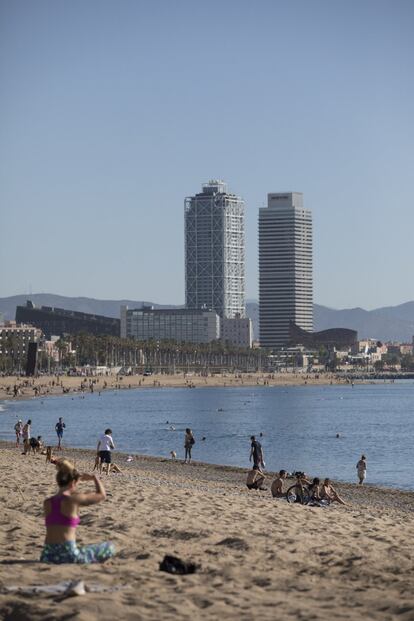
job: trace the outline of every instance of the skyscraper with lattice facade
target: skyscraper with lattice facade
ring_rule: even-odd
[[[202,186],[202,192],[185,199],[185,241],[186,307],[193,309],[207,308],[216,311],[220,317],[233,318],[238,312],[241,317],[245,317],[245,250],[244,227],[244,203],[241,198],[228,192],[225,182],[213,180]]]

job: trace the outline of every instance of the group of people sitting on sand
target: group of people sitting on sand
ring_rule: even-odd
[[[322,483],[319,478],[315,477],[312,481],[308,479],[305,473],[298,471],[295,475],[296,480],[294,489],[296,497],[295,502],[299,502],[303,503],[304,491],[306,488],[306,497],[309,498],[310,504],[322,506],[331,502],[336,502],[345,505],[345,501],[338,495],[329,478],[325,478]],[[263,447],[260,442],[255,436],[250,436],[251,446],[249,460],[254,462],[252,469],[248,472],[246,482],[248,489],[259,490],[266,490],[264,484],[266,477],[262,469],[265,467]],[[285,470],[280,470],[271,485],[271,492],[273,497],[278,498],[285,496],[284,483],[289,474]]]
[[[311,480],[302,472],[297,472],[295,476],[294,490],[296,494],[296,502],[302,502],[304,488],[305,489],[311,505],[320,506],[334,502],[345,505],[345,501],[341,498],[333,486],[329,478],[325,478],[322,483],[318,476]],[[248,472],[246,482],[248,489],[259,490],[268,490],[264,485],[266,476],[258,465],[254,465],[252,469]],[[271,493],[274,498],[281,498],[285,496],[287,490],[284,489],[284,481],[288,478],[287,470],[281,469],[271,484]]]

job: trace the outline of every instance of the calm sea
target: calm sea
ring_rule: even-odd
[[[55,443],[54,425],[61,415],[67,425],[63,443],[76,447],[95,448],[98,435],[111,426],[117,449],[127,452],[168,457],[172,449],[182,458],[184,429],[191,426],[196,438],[192,458],[212,463],[249,467],[250,435],[264,434],[260,439],[264,448],[266,467],[270,470],[304,470],[312,475],[327,476],[345,481],[356,481],[356,463],[362,453],[366,453],[368,464],[367,482],[414,490],[414,381],[402,381],[391,384],[316,387],[312,386],[285,387],[185,388],[124,390],[90,394],[13,402],[5,401],[0,404],[0,439],[14,440],[13,427],[17,419],[32,419],[32,435],[42,435],[46,443]]]

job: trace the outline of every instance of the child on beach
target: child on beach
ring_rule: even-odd
[[[366,477],[367,468],[367,464],[365,455],[362,455],[361,458],[356,465],[358,477],[359,479],[359,484],[362,485]]]
[[[17,448],[20,444],[20,440],[22,436],[23,432],[23,424],[22,420],[17,420],[19,421],[15,424],[14,429],[16,437],[16,446]]]
[[[79,508],[99,503],[106,498],[106,493],[103,485],[99,479],[93,475],[79,473],[68,460],[63,459],[56,462],[57,473],[56,478],[60,492],[44,501],[44,510],[46,529],[46,535],[44,547],[41,554],[41,562],[58,564],[65,563],[81,563],[85,564],[103,562],[114,555],[114,547],[112,543],[107,542],[79,547],[76,542],[76,529],[80,522]],[[77,488],[79,481],[94,481],[96,491],[85,493],[78,492]]]

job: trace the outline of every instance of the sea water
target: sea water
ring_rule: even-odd
[[[14,440],[13,426],[18,419],[32,419],[32,436],[42,435],[46,445],[56,443],[55,425],[59,416],[63,417],[66,427],[63,438],[64,445],[87,448],[96,448],[98,436],[107,428],[111,427],[117,449],[129,453],[169,457],[171,451],[176,451],[178,458],[183,458],[185,427],[193,429],[196,440],[193,450],[193,459],[213,463],[249,467],[250,436],[254,435],[262,442],[267,470],[302,470],[313,476],[329,477],[344,481],[356,482],[356,464],[362,453],[366,454],[368,466],[367,483],[414,490],[414,384],[411,380],[402,382],[355,385],[200,388],[154,388],[128,389],[81,395],[77,393],[59,397],[35,398],[23,401],[3,401],[0,405],[0,439]]]

